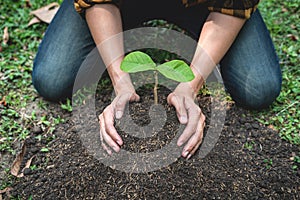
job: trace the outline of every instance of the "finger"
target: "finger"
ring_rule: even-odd
[[[199,124],[195,133],[189,140],[185,147],[184,148],[182,152],[182,155],[186,154],[186,152],[189,152],[187,156],[185,157],[188,159],[196,152],[202,142],[203,138],[203,132],[205,124],[205,117],[202,113],[201,120],[200,118],[201,122]]]
[[[187,125],[184,130],[182,134],[179,138],[177,144],[179,146],[180,146],[188,141],[191,136],[195,133],[200,119],[201,114],[201,110],[198,106],[194,106],[194,107],[188,109],[188,113],[189,117],[188,117],[189,119]]]
[[[114,110],[115,116],[118,119],[120,119],[123,115],[125,108],[126,105],[129,100],[131,94],[125,94],[123,95],[122,95],[115,99],[113,103]]]
[[[105,141],[101,142],[101,145],[104,150],[110,155],[112,155],[112,152],[109,148],[104,142]],[[101,133],[100,132],[100,134],[101,134]]]
[[[168,96],[167,101],[169,105],[173,105],[175,107],[178,119],[179,120],[181,124],[186,124],[188,121],[187,113],[184,104],[184,98],[179,97],[177,96],[173,93],[172,93]]]
[[[103,129],[105,132],[105,127],[104,129],[102,128],[101,128],[104,124],[101,125],[100,117],[101,118],[102,118],[101,115],[103,114],[99,115],[100,132],[100,139],[102,148],[110,155],[112,155],[112,152],[109,147],[108,148],[104,141],[103,134]]]
[[[136,102],[140,100],[140,96],[138,94],[134,93],[132,95],[131,93],[130,102],[134,102],[135,101]]]
[[[182,134],[179,138],[177,143],[179,147],[180,146],[189,140],[189,139],[196,131],[196,129],[200,120],[200,116],[202,115],[201,109],[196,105],[192,99],[185,98],[184,105],[185,103],[185,107],[188,113],[188,119],[189,117],[188,123]]]
[[[115,132],[112,137],[111,132],[108,132],[108,130],[111,131],[113,131],[111,127],[111,123],[109,122],[108,118],[105,114],[105,110],[100,116],[100,129],[104,140],[115,152],[119,152],[120,151],[119,142],[118,143],[115,141],[122,141],[121,138],[116,131],[113,125],[112,126]],[[116,139],[117,138],[119,139]]]
[[[139,101],[140,97],[135,93],[127,93],[123,95],[114,100],[113,106],[114,104],[115,115],[117,119],[120,119],[123,115],[126,105],[128,102],[129,101]]]

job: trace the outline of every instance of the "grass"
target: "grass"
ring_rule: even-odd
[[[49,103],[37,98],[37,95],[31,83],[31,76],[33,60],[42,37],[48,25],[42,23],[33,25],[29,27],[27,25],[31,18],[30,12],[54,1],[48,0],[43,1],[33,0],[30,1],[31,7],[27,4],[25,0],[14,1],[10,3],[5,3],[1,0],[0,1],[1,6],[0,11],[0,42],[1,40],[0,49],[0,112],[0,151],[1,155],[8,154],[15,155],[17,147],[31,134],[31,130],[36,124],[42,128],[43,133],[40,137],[52,138],[52,133],[55,129],[55,126],[64,120],[59,117],[46,112]],[[1,180],[4,177],[0,177],[1,182],[0,190],[10,185],[10,176],[5,180]],[[9,41],[6,43],[2,40],[4,33],[6,26],[9,34]],[[1,168],[6,167],[3,171],[9,172],[7,167],[12,163],[5,163],[1,161]],[[37,109],[41,111],[33,110],[28,109],[34,101],[37,105]]]
[[[282,90],[280,95],[271,107],[271,108],[263,112],[255,113],[259,121],[265,125],[278,131],[282,138],[294,144],[300,144],[300,68],[300,21],[300,0],[280,1],[268,0],[266,1],[261,1],[259,8],[264,18],[273,39],[280,61],[283,77]]]
[[[43,124],[45,129],[51,128],[53,131],[53,127],[57,122],[57,118],[45,115],[41,116],[37,116],[34,110],[29,114],[25,109],[31,102],[35,101],[37,96],[31,84],[31,76],[33,59],[44,32],[47,26],[46,24],[36,24],[29,27],[27,25],[31,18],[30,11],[34,10],[53,1],[48,0],[44,1],[30,0],[31,7],[27,4],[25,0],[19,0],[1,7],[1,12],[0,19],[4,22],[0,24],[1,36],[3,36],[5,27],[8,27],[9,40],[6,45],[2,40],[1,47],[2,49],[0,53],[0,84],[1,88],[0,93],[0,98],[2,102],[0,106],[1,123],[0,130],[1,137],[0,148],[0,152],[8,151],[15,155],[14,142],[24,140],[30,133],[30,128],[34,125],[39,123]],[[46,110],[47,106],[47,103],[39,101],[38,105],[41,110]]]
[[[1,42],[0,59],[0,115],[1,119],[0,126],[0,153],[16,154],[16,144],[21,143],[24,139],[30,135],[31,129],[34,125],[42,126],[43,132],[39,137],[50,137],[57,124],[64,120],[57,116],[47,113],[48,103],[38,98],[31,83],[32,63],[39,44],[46,29],[47,25],[42,23],[33,25],[29,27],[27,25],[31,18],[30,11],[34,10],[54,1],[50,0],[30,0],[31,6],[29,8],[25,0],[18,0],[0,7],[0,38]],[[253,113],[257,120],[269,127],[277,130],[282,138],[294,144],[300,144],[300,137],[299,133],[300,127],[300,46],[299,38],[300,28],[300,0],[279,1],[271,0],[262,1],[259,7],[273,38],[281,63],[283,78],[282,92],[270,109],[257,113]],[[38,106],[38,109],[46,112],[46,114],[33,110],[29,111],[25,109],[34,101]],[[2,42],[5,27],[8,27],[9,37],[9,42],[6,44]],[[63,110],[72,111],[70,100],[60,106]],[[1,190],[10,184],[7,182],[2,182],[0,188]],[[295,164],[300,162],[299,155],[295,155]],[[248,143],[247,148],[251,149],[252,144]],[[0,4],[4,5],[4,0],[0,0]],[[41,151],[46,151],[49,149],[41,149]]]

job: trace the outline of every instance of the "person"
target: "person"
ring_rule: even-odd
[[[188,32],[194,38],[198,40],[198,46],[195,50],[194,56],[190,66],[195,75],[195,79],[187,83],[179,83],[173,92],[169,94],[167,100],[169,104],[175,106],[179,122],[187,125],[177,141],[178,146],[183,146],[182,157],[189,158],[195,153],[202,141],[205,118],[199,107],[194,101],[195,95],[202,86],[206,77],[202,72],[210,72],[215,66],[209,65],[202,56],[200,48],[206,52],[214,63],[220,64],[221,72],[226,89],[236,103],[238,105],[248,109],[260,109],[267,108],[276,98],[279,94],[281,89],[281,74],[279,62],[269,33],[257,7],[259,0],[155,0],[148,1],[134,0],[74,0],[64,0],[59,10],[49,26],[39,47],[34,63],[32,76],[33,84],[40,95],[51,101],[59,101],[71,96],[73,86],[77,71],[89,52],[99,44],[124,30],[140,27],[143,22],[153,19],[162,19],[175,24]],[[122,39],[118,38],[107,45],[100,45],[98,49],[112,81],[116,96],[110,105],[106,107],[99,117],[100,127],[100,135],[104,142],[102,146],[109,154],[120,151],[123,141],[114,126],[114,119],[122,117],[125,105],[129,101],[138,101],[139,97],[135,90],[128,74],[120,70],[120,64],[123,58],[122,56],[115,60],[114,54],[122,53],[123,46]],[[120,50],[122,52],[113,52],[111,48]]]

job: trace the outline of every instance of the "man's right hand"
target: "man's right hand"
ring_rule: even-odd
[[[135,101],[139,101],[140,97],[136,93],[134,89],[124,89],[120,92],[117,92],[116,91],[117,95],[111,104],[105,108],[103,112],[99,115],[100,131],[100,136],[102,147],[110,156],[112,153],[111,148],[116,152],[120,152],[120,147],[123,143],[122,139],[118,133],[117,132],[114,126],[114,119],[120,119],[123,115],[125,108],[126,104],[129,102]]]

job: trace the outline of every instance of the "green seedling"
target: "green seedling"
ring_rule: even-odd
[[[165,76],[165,77],[173,80],[179,82],[188,82],[194,79],[194,75],[191,69],[190,68],[184,61],[180,60],[174,60],[166,62],[160,65],[158,65],[152,60],[150,56],[145,53],[139,51],[135,51],[126,55],[121,64],[121,70],[128,73],[133,73],[147,71],[154,71],[154,75],[155,81],[153,90],[154,96],[154,103],[158,105],[158,97],[157,93],[158,85],[158,73],[160,73]]]
[[[45,147],[40,150],[40,151],[44,153],[50,152],[49,151],[49,149]]]
[[[61,103],[61,108],[64,110],[69,111],[67,112],[72,112],[73,109],[71,104],[71,100],[69,99],[68,98],[65,104]]]
[[[253,141],[249,142],[247,142],[244,144],[244,148],[248,149],[249,151],[253,150],[253,148],[255,144],[255,142]]]
[[[271,168],[273,164],[273,160],[271,159],[264,159],[263,163],[264,162],[266,166],[266,169],[270,169]]]

